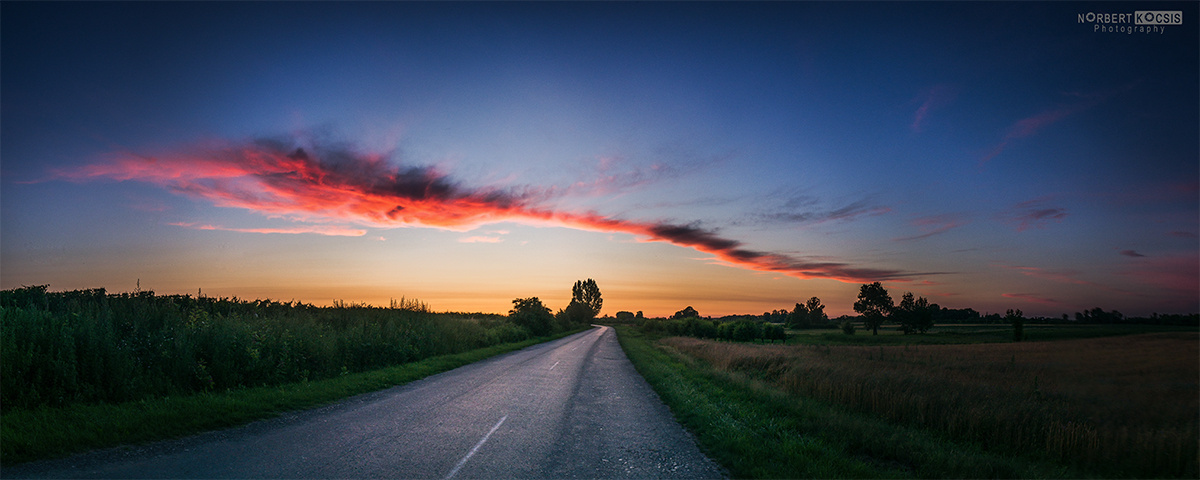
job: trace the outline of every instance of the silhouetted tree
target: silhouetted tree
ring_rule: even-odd
[[[824,311],[825,306],[821,303],[820,299],[814,296],[804,303],[796,303],[793,311],[787,314],[787,323],[790,328],[807,328],[813,326],[823,325],[828,323],[828,318]]]
[[[936,306],[931,306],[924,297],[915,298],[911,292],[905,292],[899,305],[892,313],[893,320],[899,323],[905,334],[918,332],[925,333],[933,326]]]
[[[532,334],[536,336],[542,336],[550,334],[554,318],[549,308],[545,306],[537,296],[529,298],[518,298],[513,300],[514,305],[509,314],[510,320],[517,325],[525,328]]]
[[[800,329],[809,327],[809,318],[807,306],[804,304],[796,303],[793,311],[789,314],[787,323],[790,328]]]
[[[871,284],[865,284],[861,286],[857,301],[853,305],[854,310],[862,315],[866,327],[872,329],[873,335],[877,335],[879,326],[887,319],[893,309],[893,300],[879,281]]]
[[[809,324],[814,326],[828,324],[828,318],[824,311],[825,306],[824,306],[819,298],[814,296],[807,301],[805,305],[808,314]]]
[[[691,306],[688,306],[684,309],[676,312],[671,318],[674,319],[679,319],[693,317],[700,317],[699,313]]]
[[[1015,343],[1023,340],[1023,313],[1020,309],[1014,310],[1009,308],[1006,312],[1006,319],[1010,322],[1013,327],[1013,336]]]
[[[597,284],[594,280],[590,278],[584,281],[577,281],[572,288],[572,299],[571,303],[579,303],[586,307],[590,313],[589,321],[599,315],[601,311],[603,302],[600,290]]]

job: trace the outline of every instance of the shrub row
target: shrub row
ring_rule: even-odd
[[[782,325],[746,320],[739,320],[731,322],[721,322],[714,320],[705,320],[694,316],[680,319],[645,319],[640,326],[644,331],[677,336],[686,336],[698,338],[727,340],[736,341],[777,340],[786,341],[786,333]]]

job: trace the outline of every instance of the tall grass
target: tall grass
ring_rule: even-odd
[[[689,338],[664,338],[663,345],[717,369],[753,378],[789,394],[825,401],[902,424],[941,432],[957,440],[972,442],[991,451],[1038,455],[1104,475],[1143,477],[1197,477],[1200,454],[1200,414],[1198,340],[1195,333],[1162,333],[1122,337],[1012,344],[892,346],[773,346],[723,343]]]
[[[298,303],[193,297],[185,295],[157,296],[152,292],[108,294],[102,289],[52,293],[44,285],[0,292],[0,407],[5,411],[80,403],[121,402],[158,396],[208,392],[326,378],[529,338],[529,332],[497,316],[468,317],[454,314],[433,314],[419,301],[403,300],[392,309],[347,304],[323,308]]]

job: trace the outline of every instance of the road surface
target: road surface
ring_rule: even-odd
[[[336,404],[236,428],[145,446],[97,451],[64,459],[3,468],[2,477],[137,478],[709,478],[724,476],[721,469],[700,452],[691,436],[681,427],[624,355],[611,328],[598,328],[469,365],[402,386],[356,397]]]

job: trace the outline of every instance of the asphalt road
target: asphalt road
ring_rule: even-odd
[[[16,466],[0,472],[4,478],[36,477],[103,478],[686,478],[720,478],[724,471],[700,452],[691,436],[679,425],[622,352],[612,328],[602,327],[469,365],[399,387],[356,397],[333,405],[226,430],[151,445],[98,451],[58,460]]]

